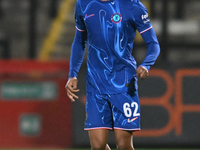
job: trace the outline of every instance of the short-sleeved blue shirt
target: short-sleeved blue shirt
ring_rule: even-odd
[[[139,0],[78,0],[76,4],[75,14],[76,24],[76,29],[81,32],[87,32],[88,47],[87,70],[87,92],[97,93],[102,94],[111,94],[128,92],[137,90],[137,82],[136,71],[137,65],[135,60],[132,55],[132,51],[136,30],[138,30],[140,34],[152,29],[152,26],[149,19],[147,10]],[[151,57],[150,63],[155,60],[155,56],[157,59],[157,55]],[[148,66],[147,62],[144,66]],[[73,71],[73,68],[70,69]]]

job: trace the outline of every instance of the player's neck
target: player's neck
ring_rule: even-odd
[[[99,0],[97,1],[106,2],[112,2],[116,0]]]

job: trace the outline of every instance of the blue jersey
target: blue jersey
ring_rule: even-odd
[[[148,48],[146,56],[144,60],[140,65],[149,70],[150,66],[153,65],[160,51],[160,48],[156,36],[149,19],[147,10],[146,9],[139,0],[78,0],[76,4],[75,14],[76,24],[76,35],[72,47],[70,62],[70,68],[69,77],[76,77],[83,60],[83,57],[85,49],[85,42],[88,42],[87,74],[87,92],[103,94],[114,94],[137,90],[137,80],[136,73],[137,63],[132,55],[132,51],[136,29],[141,34]]]

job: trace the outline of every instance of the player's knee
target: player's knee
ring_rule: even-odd
[[[106,148],[106,144],[96,143],[94,145],[94,143],[91,145],[92,149],[93,150],[105,150]]]
[[[126,146],[122,145],[117,145],[117,150],[126,150],[128,148]]]
[[[131,145],[127,144],[129,145],[121,143],[120,145],[118,142],[117,146],[117,150],[134,150],[134,149]]]

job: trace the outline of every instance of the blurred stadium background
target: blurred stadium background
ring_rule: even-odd
[[[75,27],[74,18],[74,12],[75,0],[0,0],[0,111],[0,149],[29,149],[33,148],[38,149],[47,148],[52,149],[85,148],[89,148],[89,139],[86,131],[83,131],[85,112],[84,113],[85,93],[85,79],[86,57],[81,68],[79,79],[79,86],[81,90],[79,94],[80,99],[71,105],[66,95],[64,87],[67,80],[68,69],[68,65],[70,54],[70,49],[74,36]],[[184,149],[184,148],[200,150],[200,43],[200,0],[141,0],[148,9],[152,23],[157,34],[161,47],[161,53],[156,63],[152,68],[149,78],[144,81],[139,81],[139,88],[140,100],[142,108],[142,116],[141,125],[143,130],[139,132],[134,133],[134,144],[137,149],[144,148],[161,149],[166,147],[171,148]],[[146,52],[146,48],[139,34],[137,34],[133,53],[139,64],[144,57]],[[115,148],[114,134],[110,131],[109,143],[111,147]]]

